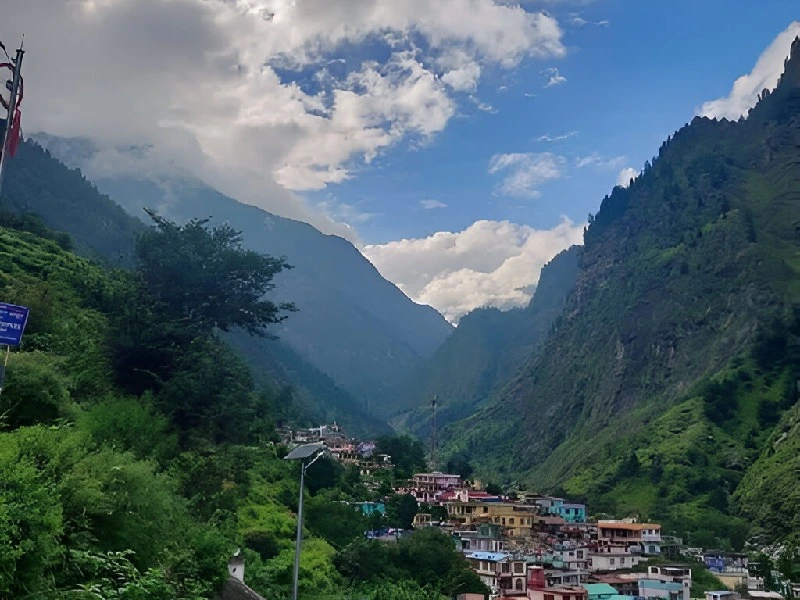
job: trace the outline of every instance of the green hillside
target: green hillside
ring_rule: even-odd
[[[505,385],[489,406],[446,431],[451,451],[468,452],[486,472],[588,498],[596,510],[611,510],[659,519],[697,545],[741,545],[747,535],[763,529],[779,534],[792,530],[776,528],[775,522],[793,523],[800,480],[788,477],[779,457],[792,450],[797,432],[790,408],[796,403],[800,366],[796,337],[800,334],[800,92],[800,45],[796,41],[778,89],[764,95],[747,119],[734,122],[696,118],[667,141],[628,188],[616,187],[590,220],[575,289],[540,354]],[[782,490],[767,513],[759,504],[758,493],[767,489]]]
[[[241,250],[234,231],[195,222],[181,228],[164,221],[137,241],[138,268],[134,271],[108,271],[61,248],[60,235],[42,231],[40,223],[17,220],[12,227],[0,227],[0,298],[32,309],[22,346],[11,354],[0,404],[0,598],[210,600],[227,576],[226,561],[237,547],[245,552],[249,585],[266,597],[284,600],[290,595],[298,482],[297,464],[281,460],[286,450],[275,444],[274,422],[286,410],[281,397],[268,387],[257,389],[245,364],[214,332],[220,329],[273,323],[282,316],[278,307],[259,299],[281,262]],[[309,470],[305,540],[300,571],[300,594],[312,600],[402,598],[441,600],[440,591],[485,591],[447,535],[433,531],[411,536],[391,548],[361,539],[367,519],[342,502],[372,498],[355,471],[321,459]],[[436,569],[418,569],[418,556],[437,556]]]
[[[354,397],[359,408],[368,405],[373,413],[385,420],[397,412],[396,406],[401,400],[399,393],[409,375],[425,362],[454,330],[434,308],[415,303],[392,283],[386,280],[352,243],[336,235],[326,235],[307,223],[279,216],[224,195],[188,173],[153,173],[143,169],[128,174],[99,172],[91,180],[133,216],[142,216],[142,207],[156,207],[172,220],[183,222],[195,216],[211,216],[216,223],[227,222],[243,232],[245,245],[254,250],[276,256],[287,256],[296,269],[280,274],[278,293],[292,300],[300,310],[292,319],[276,329],[276,333],[296,354],[328,376],[331,381]],[[34,138],[66,164],[82,168],[91,175],[98,149],[91,141],[81,138],[63,138],[36,133]],[[118,152],[130,155],[130,149],[118,148]]]
[[[74,248],[78,254],[95,259],[112,266],[133,267],[135,237],[146,230],[145,224],[127,213],[108,196],[103,194],[76,169],[68,168],[35,142],[25,141],[20,146],[17,156],[8,163],[8,172],[0,199],[0,225],[24,224],[29,230],[36,224],[35,232],[39,235],[51,235],[46,228],[65,233],[58,238],[63,247]],[[224,336],[238,351],[257,375],[256,381],[259,386],[273,387],[286,406],[285,416],[291,416],[296,423],[316,424],[336,420],[354,434],[373,434],[385,432],[389,427],[384,421],[371,415],[359,401],[299,355],[281,339],[257,340],[234,332]],[[300,296],[299,300],[302,308],[306,305]],[[140,210],[141,217],[146,218],[146,214]]]
[[[559,314],[563,311],[565,300],[575,283],[580,247],[575,246],[560,253],[543,267],[537,287],[527,307],[505,311],[489,308],[477,309],[462,318],[456,330],[413,377],[407,379],[406,406],[421,408],[402,416],[394,422],[422,437],[429,435],[431,398],[436,394],[438,402],[437,422],[442,426],[470,415],[492,395],[540,346]]]

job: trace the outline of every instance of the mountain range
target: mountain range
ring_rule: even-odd
[[[280,341],[233,336],[228,339],[266,380],[296,386],[309,416],[348,419],[354,428],[376,431],[391,424],[424,437],[429,433],[429,403],[435,394],[439,404],[441,454],[469,458],[481,479],[589,500],[593,513],[654,519],[695,546],[739,548],[752,535],[797,537],[800,527],[800,407],[800,44],[797,40],[776,90],[763,92],[748,116],[737,121],[696,118],[669,137],[630,185],[615,187],[590,217],[583,244],[556,256],[544,269],[529,306],[506,312],[482,308],[463,318],[455,331],[435,310],[415,304],[390,283],[346,240],[238,202],[185,175],[97,176],[91,183],[50,156],[85,169],[97,149],[87,140],[36,136],[39,144],[25,143],[13,164],[0,209],[39,214],[48,226],[71,234],[79,250],[121,267],[132,261],[133,241],[145,225],[135,217],[146,205],[177,221],[206,216],[242,230],[249,249],[286,257],[295,268],[278,276],[276,300],[293,300],[301,310],[276,329]]]
[[[567,296],[575,285],[581,246],[573,246],[559,254],[543,267],[531,301],[526,307],[503,311],[493,308],[482,308],[472,311],[460,320],[458,328],[408,380],[404,393],[396,408],[403,411],[391,421],[398,429],[408,430],[424,438],[430,434],[431,418],[430,404],[435,395],[437,402],[437,425],[443,426],[471,415],[536,352],[563,310]]]
[[[657,519],[696,546],[739,546],[751,534],[796,535],[800,528],[800,465],[797,402],[800,389],[800,84],[800,42],[796,40],[777,89],[763,92],[748,116],[737,121],[696,118],[668,139],[628,187],[616,187],[590,219],[579,260],[576,284],[540,351],[510,378],[493,386],[499,391],[474,414],[443,431],[448,452],[469,455],[483,476],[589,499],[595,511]]]
[[[39,215],[48,227],[69,233],[78,251],[120,268],[132,264],[136,236],[147,226],[136,217],[144,214],[143,207],[155,206],[166,217],[179,221],[210,216],[213,222],[226,221],[243,232],[245,245],[260,252],[287,257],[294,268],[277,276],[275,299],[293,301],[299,310],[272,331],[279,339],[252,339],[235,333],[227,338],[247,359],[258,377],[293,387],[305,409],[304,417],[313,421],[338,419],[355,433],[389,430],[380,414],[392,404],[386,393],[402,376],[424,360],[449,334],[453,328],[432,308],[415,304],[381,275],[347,240],[322,233],[307,224],[276,216],[255,207],[242,204],[187,176],[156,180],[126,177],[89,181],[77,167],[92,156],[93,146],[89,141],[41,135],[22,144],[17,157],[10,164],[0,209],[14,213]],[[55,153],[65,160],[69,167],[57,160]]]

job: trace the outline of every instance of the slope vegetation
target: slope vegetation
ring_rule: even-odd
[[[696,118],[663,144],[658,155],[627,188],[614,188],[588,226],[576,287],[538,357],[507,382],[490,406],[450,429],[451,450],[467,451],[489,468],[513,479],[590,498],[597,510],[621,510],[663,520],[678,533],[692,532],[691,544],[739,546],[750,532],[775,531],[774,520],[791,523],[800,483],[776,463],[798,434],[789,408],[796,403],[800,366],[795,336],[800,334],[800,171],[800,41],[795,42],[782,79],[773,94],[765,93],[746,119],[734,122]],[[770,484],[789,495],[774,501],[770,518],[758,505],[757,493]],[[755,518],[754,529],[736,514]]]
[[[110,198],[103,194],[76,169],[68,168],[35,142],[25,141],[14,160],[8,162],[8,173],[0,200],[1,224],[25,224],[29,230],[39,220],[35,230],[38,235],[54,237],[47,227],[65,233],[58,238],[63,247],[75,249],[78,254],[98,260],[110,266],[134,267],[135,263],[134,248],[136,238],[147,229],[143,222],[130,215]],[[277,387],[285,406],[284,417],[311,424],[335,419],[354,434],[382,432],[389,428],[384,421],[373,416],[366,410],[364,402],[356,399],[280,339],[257,340],[234,333],[226,337],[242,355],[257,374],[257,383]],[[88,149],[74,148],[74,158],[84,157]],[[293,298],[278,287],[277,291],[287,298]],[[146,219],[145,212],[140,209],[138,215]],[[282,330],[276,326],[275,334]],[[288,322],[282,329],[291,327]]]
[[[503,312],[492,308],[476,309],[461,319],[456,330],[423,366],[416,377],[409,378],[410,389],[404,396],[409,407],[423,407],[396,420],[422,437],[428,436],[430,416],[429,404],[433,396],[437,395],[438,407],[437,422],[442,426],[465,417],[472,413],[483,403],[527,360],[535,353],[564,307],[565,300],[575,283],[580,247],[575,246],[559,254],[543,267],[536,290],[528,306]]]
[[[385,417],[394,411],[399,383],[438,348],[454,329],[433,308],[416,304],[382,276],[351,243],[337,236],[324,234],[308,224],[274,215],[253,206],[242,204],[186,174],[160,174],[112,175],[99,171],[92,181],[133,216],[141,216],[143,207],[150,207],[178,222],[200,215],[212,217],[217,222],[228,222],[243,232],[248,248],[275,256],[287,256],[294,269],[279,276],[279,291],[296,304],[300,311],[277,332],[281,338],[300,356],[317,368],[378,415]],[[85,139],[65,139],[38,133],[34,138],[67,164],[82,168],[91,176],[97,149]]]

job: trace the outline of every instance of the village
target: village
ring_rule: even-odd
[[[392,489],[394,494],[413,497],[417,507],[412,529],[434,527],[449,534],[474,571],[491,592],[489,600],[529,599],[534,600],[738,600],[745,597],[755,600],[787,600],[800,596],[800,584],[781,580],[779,572],[772,573],[782,592],[765,589],[763,570],[744,553],[689,547],[678,537],[663,534],[661,524],[641,522],[636,518],[594,519],[585,503],[532,492],[489,493],[478,481],[466,481],[461,475],[434,471],[417,473]],[[363,480],[375,490],[381,474],[392,470],[392,456],[376,453],[377,443],[349,438],[337,424],[282,432],[282,441],[289,446],[323,442],[330,456],[344,465],[356,465]],[[693,566],[711,572],[722,584],[721,588],[693,595]],[[366,531],[364,536],[390,543],[412,531],[395,528]],[[353,504],[365,515],[386,514],[386,502],[374,499]],[[484,600],[481,594],[461,594],[456,600]]]

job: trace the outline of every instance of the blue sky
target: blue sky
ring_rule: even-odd
[[[733,2],[722,0],[660,2],[609,0],[583,4],[548,5],[549,10],[564,24],[567,53],[563,59],[527,61],[510,73],[497,68],[482,79],[475,95],[497,112],[484,112],[468,101],[461,104],[458,115],[432,142],[418,149],[408,144],[397,145],[370,164],[360,167],[353,179],[312,196],[320,201],[332,196],[355,207],[359,212],[374,215],[358,224],[360,234],[367,243],[382,243],[406,237],[423,237],[440,230],[459,231],[478,219],[506,220],[549,229],[564,215],[579,223],[596,210],[602,197],[615,185],[620,165],[576,167],[577,160],[595,153],[605,160],[624,157],[622,166],[639,168],[653,155],[666,137],[691,119],[703,102],[726,95],[735,79],[750,70],[761,52],[800,14],[796,0]],[[493,193],[499,177],[488,174],[489,159],[496,153],[549,151],[567,157],[566,176],[539,185],[539,198],[511,198]],[[542,70],[553,67],[568,81],[546,89]],[[575,13],[588,22],[608,21],[608,25],[570,25]],[[418,203],[432,199],[448,206],[425,210]],[[543,135],[571,137],[557,142],[536,141]]]
[[[104,172],[152,176],[186,170],[229,196],[349,239],[377,269],[415,301],[434,306],[452,321],[478,307],[514,308],[528,303],[543,265],[561,250],[582,241],[582,225],[626,169],[637,172],[666,138],[700,111],[709,116],[737,118],[753,104],[759,90],[775,84],[794,36],[800,33],[796,0],[511,0],[44,0],[17,4],[14,21],[0,21],[0,39],[13,41],[25,30],[27,48],[24,130],[91,138],[102,151],[95,162]],[[119,144],[148,147],[148,154],[132,162],[114,150]],[[62,56],[82,57],[64,70]]]

